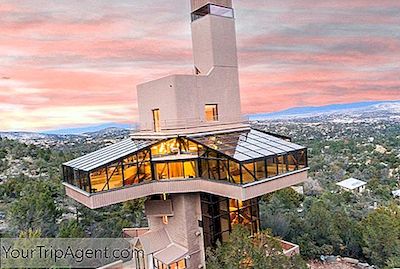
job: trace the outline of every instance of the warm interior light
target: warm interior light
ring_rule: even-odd
[[[168,223],[168,216],[163,216],[162,219],[163,222],[166,226]]]

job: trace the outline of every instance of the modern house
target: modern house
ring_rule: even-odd
[[[361,180],[359,180],[354,178],[350,178],[348,179],[347,179],[337,183],[335,184],[338,186],[343,190],[348,191],[355,193],[362,193],[365,191],[366,185],[367,183]]]
[[[124,229],[124,235],[130,238],[136,253],[133,269],[164,269],[205,268],[205,248],[215,245],[217,241],[225,241],[235,225],[245,225],[253,234],[260,230],[259,207],[259,196],[304,182],[307,177],[307,148],[291,142],[290,138],[251,128],[248,122],[241,116],[239,81],[234,12],[231,0],[191,0],[191,23],[194,59],[194,75],[173,75],[138,85],[138,98],[140,129],[128,139],[63,164],[64,182],[67,195],[90,208],[94,209],[135,199],[147,197],[145,211],[149,226],[144,228]],[[285,250],[298,248],[284,241]]]

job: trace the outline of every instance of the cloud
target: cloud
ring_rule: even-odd
[[[174,73],[192,73],[189,4],[189,0],[163,1],[158,0],[138,1],[117,0],[113,1],[89,0],[85,1],[15,0],[3,0],[0,6],[0,118],[0,130],[35,130],[104,122],[104,121],[133,122],[137,120],[136,84]],[[396,0],[328,0],[324,1],[314,0],[250,0],[233,2],[236,10],[243,112],[248,113],[274,111],[294,106],[321,105],[332,103],[344,103],[363,100],[383,100],[400,99],[400,79],[398,75],[400,64],[400,2]]]

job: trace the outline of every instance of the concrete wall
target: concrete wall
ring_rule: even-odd
[[[160,117],[162,128],[171,128],[175,126],[179,126],[184,127],[198,120],[198,125],[206,124],[204,108],[206,104],[218,104],[219,120],[220,123],[241,122],[240,94],[239,90],[237,69],[226,67],[215,67],[208,76],[173,75],[158,80],[143,84],[138,85],[138,101],[139,115],[141,126],[141,130],[151,130],[153,126],[153,120],[152,109],[160,109]]]
[[[212,68],[216,66],[233,67],[237,68],[238,66],[236,39],[235,20],[232,18],[228,18],[212,15],[208,15],[191,23],[194,61],[195,66],[201,71],[201,74],[206,75]]]
[[[179,194],[171,195],[171,198],[174,210],[174,217],[168,217],[168,224],[164,224],[161,217],[147,216],[148,218],[149,226],[151,230],[157,230],[164,227],[175,244],[176,243],[188,249],[188,253],[191,258],[188,261],[189,268],[198,269],[199,265],[204,263],[202,257],[202,253],[204,244],[201,236],[195,234],[200,231],[198,224],[198,220],[201,220],[201,209],[200,196],[197,192],[192,194]]]
[[[189,122],[192,126],[194,122],[199,125],[216,124],[205,122],[205,113],[204,109],[206,104],[218,104],[219,122],[223,124],[241,121],[240,94],[236,41],[235,24],[235,19],[211,15],[209,15],[192,22],[192,30],[194,65],[202,72],[197,75],[173,75],[138,85],[138,100],[139,118],[142,131],[148,131],[153,129],[152,109],[160,109],[161,129],[175,129],[188,127]]]

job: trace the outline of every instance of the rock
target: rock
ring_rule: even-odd
[[[380,145],[376,145],[375,151],[381,154],[385,154],[387,151],[388,150],[384,147]]]
[[[366,269],[370,268],[370,265],[367,263],[358,263],[357,266],[359,268],[364,268],[362,269],[368,268]]]
[[[337,261],[337,257],[335,256],[326,256],[325,258],[326,262],[331,263],[336,262]]]
[[[359,260],[357,259],[352,258],[348,257],[344,257],[342,260],[345,262],[352,264],[353,264],[357,265],[359,262]]]

